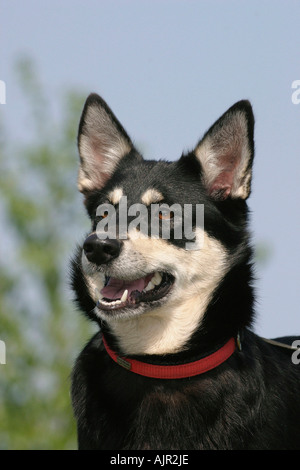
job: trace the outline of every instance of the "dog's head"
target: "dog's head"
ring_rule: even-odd
[[[250,193],[252,165],[254,149],[253,138],[254,120],[250,103],[246,101],[237,102],[208,130],[193,151],[172,162],[144,160],[120,123],[104,101],[97,94],[91,94],[86,101],[79,128],[78,143],[80,158],[78,188],[84,194],[86,207],[92,223],[91,231],[84,242],[74,263],[73,283],[80,304],[94,320],[105,322],[117,337],[124,353],[169,353],[182,349],[197,328],[201,326],[206,311],[219,285],[226,276],[242,259],[242,253],[248,238],[246,226],[247,212],[246,200]]]

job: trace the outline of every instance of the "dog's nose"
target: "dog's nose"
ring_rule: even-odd
[[[116,239],[104,239],[102,240],[98,238],[97,234],[92,234],[88,236],[83,245],[83,249],[88,260],[98,265],[107,263],[113,259],[119,256],[121,248],[121,242]]]

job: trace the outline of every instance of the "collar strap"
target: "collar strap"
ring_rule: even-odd
[[[103,343],[108,354],[117,364],[130,371],[137,374],[148,377],[162,379],[175,379],[186,378],[202,374],[217,367],[228,359],[232,355],[236,348],[236,342],[234,338],[232,338],[219,349],[213,353],[199,360],[190,363],[175,365],[156,365],[147,363],[126,357],[120,357],[109,347],[103,335]]]

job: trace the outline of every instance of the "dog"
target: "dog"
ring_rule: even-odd
[[[300,449],[300,351],[296,336],[275,341],[262,339],[252,331],[255,314],[255,296],[253,266],[253,249],[249,232],[247,199],[250,195],[254,152],[254,116],[250,101],[242,100],[233,105],[210,127],[192,151],[186,152],[175,162],[144,160],[123,127],[104,100],[95,93],[86,99],[79,126],[78,143],[80,159],[78,186],[91,222],[91,229],[72,260],[72,285],[77,305],[100,328],[76,360],[72,374],[71,397],[78,428],[78,449],[139,450],[187,450]]]

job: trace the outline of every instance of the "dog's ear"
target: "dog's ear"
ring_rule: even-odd
[[[133,145],[125,130],[101,97],[93,93],[87,99],[82,114],[79,127],[78,138],[78,146],[80,158],[80,165],[78,177],[78,187],[81,192],[86,193],[94,189],[101,189],[114,171],[119,161],[133,149]]]
[[[236,198],[247,199],[250,193],[251,187],[252,165],[254,153],[254,143],[253,139],[254,125],[254,118],[251,105],[248,101],[240,101],[227,110],[206,133],[202,139],[198,144],[194,152],[202,167],[202,177],[205,185],[210,196],[218,200],[223,200],[229,197]]]

